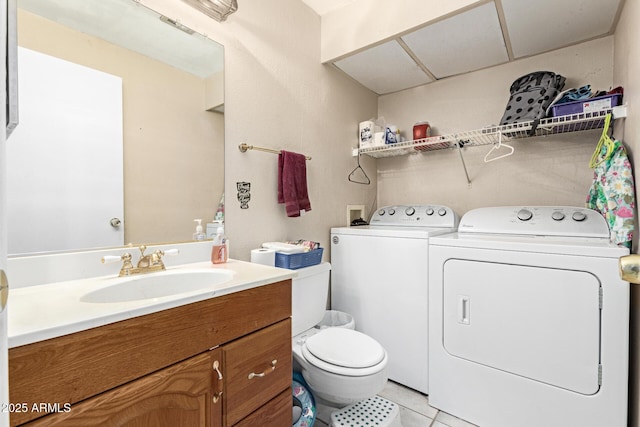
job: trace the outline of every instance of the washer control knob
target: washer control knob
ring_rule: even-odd
[[[405,210],[405,214],[408,216],[411,216],[415,214],[415,209],[413,207],[409,207]]]
[[[558,211],[554,211],[551,216],[553,220],[557,221],[561,221],[565,218],[565,214],[562,212]]]
[[[574,220],[580,222],[585,220],[587,216],[586,215],[586,214],[580,211],[577,211],[573,213],[572,218]]]
[[[446,209],[442,208],[440,208],[437,213],[438,213],[439,216],[445,216],[447,212],[446,213]]]
[[[526,209],[521,209],[517,214],[517,218],[522,221],[526,221],[530,220],[533,216],[532,212]]]
[[[434,214],[434,210],[431,208],[427,208],[426,213],[429,217],[430,216]]]
[[[378,211],[378,215],[383,216],[385,214],[385,210],[384,209],[381,209]]]
[[[394,215],[396,211],[394,210],[396,209],[390,209],[389,211],[389,215]]]

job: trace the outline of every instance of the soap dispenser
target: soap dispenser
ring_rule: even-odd
[[[214,264],[218,264],[227,262],[228,258],[228,253],[227,240],[224,236],[224,228],[220,226],[217,230],[217,233],[213,241],[213,244],[211,256],[211,262]]]
[[[205,234],[203,233],[203,229],[201,223],[202,219],[194,219],[194,220],[197,224],[195,232],[193,234],[193,240],[197,241],[201,241],[205,240]]]

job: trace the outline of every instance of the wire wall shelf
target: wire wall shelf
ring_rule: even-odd
[[[603,128],[606,115],[612,112],[615,119],[626,117],[626,106],[622,105],[608,110],[568,115],[542,119],[536,127],[534,121],[507,125],[493,126],[471,131],[466,131],[381,146],[361,148],[358,150],[359,154],[365,154],[371,157],[379,158],[421,153],[452,148],[460,148],[496,144],[510,140],[582,131]]]

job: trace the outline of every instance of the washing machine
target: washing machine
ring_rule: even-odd
[[[628,253],[627,249],[610,244],[608,225],[599,213],[588,209],[569,207],[497,207],[471,210],[460,219],[459,232],[431,239],[429,249],[429,331],[430,353],[429,377],[430,405],[483,427],[598,426],[625,427],[627,423],[627,405],[629,333],[629,284],[619,279],[618,259]]]
[[[372,337],[384,347],[388,355],[388,374],[390,379],[424,393],[428,393],[428,339],[426,333],[428,329],[428,246],[431,237],[455,231],[459,219],[449,207],[431,205],[389,206],[378,209],[372,217],[368,226],[331,228],[331,305],[333,309],[349,313],[354,317],[356,329]]]

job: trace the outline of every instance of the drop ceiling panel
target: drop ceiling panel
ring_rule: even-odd
[[[428,83],[433,81],[411,58],[397,42],[393,40],[335,62],[336,66],[366,87],[378,94],[384,94]]]
[[[533,55],[606,34],[611,30],[621,0],[539,0],[535,1],[511,0],[502,0],[502,5],[513,51],[515,57]]]
[[[496,8],[493,2],[491,2],[428,26],[402,37],[404,41],[426,67],[430,71],[438,78],[442,78],[499,64],[508,61],[508,56],[504,41]],[[523,0],[514,0],[520,2]]]

